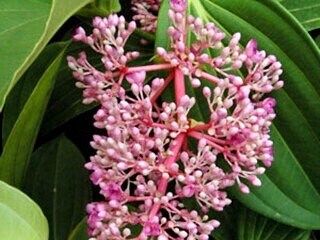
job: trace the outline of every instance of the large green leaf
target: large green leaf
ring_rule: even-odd
[[[299,20],[308,31],[320,28],[320,2],[317,0],[282,0],[281,3],[284,6]]]
[[[237,238],[237,228],[236,221],[237,223],[237,218],[239,215],[238,205],[237,202],[233,202],[232,205],[227,206],[224,210],[225,211],[218,212],[211,210],[209,213],[210,218],[218,220],[220,222],[220,226],[211,233],[211,237],[212,235],[215,240],[236,240]]]
[[[160,8],[158,16],[158,20],[157,22],[158,24],[156,33],[155,46],[158,47],[168,48],[170,45],[167,33],[166,32],[169,26],[170,26],[170,22],[168,18],[169,2],[168,0],[163,0]]]
[[[48,225],[46,219],[41,210],[30,198],[23,193],[7,184],[1,181],[0,182],[0,239],[7,240],[48,240]]]
[[[52,62],[44,73],[31,94],[18,117],[9,135],[3,150],[0,160],[0,179],[14,186],[21,186],[21,184],[28,166],[29,161],[40,126],[48,102],[55,82],[55,77],[61,61],[64,51],[63,49],[59,54],[53,62]]]
[[[68,240],[86,240],[88,239],[87,230],[86,218],[84,218],[75,228],[71,233],[68,238]]]
[[[85,5],[91,2],[91,0],[54,0],[50,1],[46,0],[26,0],[22,1],[18,0],[12,0],[8,1],[0,1],[0,64],[0,111],[9,92],[18,80],[34,60],[56,32],[68,18]]]
[[[85,160],[75,145],[64,136],[61,136],[45,144],[35,151],[32,156],[30,166],[26,175],[25,188],[29,196],[36,201],[43,210],[48,219],[50,227],[50,239],[55,240],[65,240],[76,225],[84,217],[85,211],[85,206],[90,200],[90,186],[88,173],[84,167]]]
[[[237,240],[275,240],[273,239],[282,240],[308,240],[311,232],[303,230],[287,226],[271,220],[258,214],[247,209],[243,207],[239,209],[238,216],[237,232],[238,232],[237,236]]]
[[[308,240],[310,235],[310,231],[302,230],[284,225],[269,219],[247,209],[242,207],[238,209],[237,234],[237,240]]]
[[[291,227],[272,220],[254,212],[250,210],[235,200],[232,205],[227,207],[223,212],[211,212],[212,217],[220,221],[221,224],[218,229],[217,229],[212,232],[212,236],[217,240],[308,240],[310,235],[310,231],[303,230],[296,228]]]
[[[272,218],[287,224],[307,229],[320,228],[320,178],[318,172],[320,168],[320,144],[319,140],[320,132],[318,125],[320,118],[320,83],[317,78],[320,74],[320,55],[317,47],[298,22],[278,3],[274,1],[252,0],[235,0],[231,1],[221,0],[194,0],[189,2],[191,13],[200,17],[207,21],[213,21],[222,27],[227,33],[231,34],[240,31],[242,35],[242,43],[245,44],[249,39],[254,38],[258,40],[260,47],[277,56],[283,64],[284,72],[285,88],[275,95],[278,101],[278,114],[273,131],[272,137],[275,142],[276,155],[274,164],[262,178],[263,186],[259,188],[252,188],[252,193],[248,195],[241,194],[237,190],[233,191],[237,197],[250,208]],[[156,42],[159,46],[168,46],[167,39],[162,37],[165,33],[169,19],[160,11],[160,16]],[[206,105],[200,103],[197,108],[203,113],[196,115],[200,121],[207,111],[202,107]],[[163,4],[168,4],[165,0]],[[196,90],[194,94],[198,95]]]
[[[320,35],[316,37],[315,41],[319,48],[320,48]]]
[[[22,77],[20,80],[14,87],[8,96],[3,112],[2,131],[2,141],[3,145],[4,145],[19,115],[37,83],[47,68],[57,56],[65,46],[65,43],[55,43],[47,46],[44,50],[32,65]]]
[[[117,12],[121,10],[121,6],[119,0],[93,0],[95,1],[84,8],[80,10],[77,14],[85,17],[104,16],[103,17],[115,12]]]

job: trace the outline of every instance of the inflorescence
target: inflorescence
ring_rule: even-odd
[[[271,122],[275,117],[276,99],[264,95],[282,87],[284,82],[278,79],[282,72],[281,65],[273,55],[267,55],[265,51],[259,51],[255,40],[250,40],[244,48],[239,45],[240,33],[234,34],[225,46],[222,42],[227,37],[214,23],[204,23],[201,19],[186,15],[187,0],[171,0],[169,14],[172,24],[168,30],[171,43],[170,49],[157,48],[157,57],[162,59],[162,63],[139,66],[127,66],[129,62],[139,57],[139,52],[125,52],[125,44],[136,28],[136,22],[126,23],[124,17],[115,15],[104,18],[96,17],[93,21],[93,32],[88,36],[82,27],[77,29],[74,40],[83,42],[102,55],[101,60],[105,68],[104,72],[98,70],[89,63],[84,52],[80,53],[78,58],[68,57],[68,63],[77,81],[76,86],[83,89],[84,103],[98,102],[101,106],[94,116],[94,126],[105,131],[104,135],[94,135],[91,145],[96,151],[96,155],[92,156],[86,166],[92,172],[91,181],[100,188],[105,201],[91,203],[87,205],[89,234],[91,239],[102,240],[148,239],[167,240],[208,240],[210,233],[221,224],[207,215],[210,208],[220,212],[231,202],[226,193],[227,188],[237,184],[243,193],[249,193],[249,183],[255,186],[261,186],[258,176],[264,173],[265,169],[262,165],[269,167],[273,160],[272,142],[269,135]],[[189,112],[197,103],[197,99],[186,94],[186,81],[190,81],[191,86],[195,88],[201,87],[210,117],[206,123],[197,119],[190,119]],[[173,82],[175,97],[175,102],[165,102],[159,98],[162,93]],[[187,209],[182,200],[193,198],[199,207],[199,211]],[[147,82],[149,72],[167,73],[165,78],[157,77]],[[136,3],[137,10],[149,4],[156,1],[146,1],[146,3]],[[137,236],[132,233],[132,225],[141,227]],[[188,32],[192,32],[194,41],[187,45]],[[214,56],[208,54],[209,50],[214,50]],[[124,87],[124,82],[129,83],[129,88]]]

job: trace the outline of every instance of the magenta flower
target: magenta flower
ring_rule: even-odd
[[[160,235],[161,233],[161,226],[159,222],[159,218],[155,216],[154,215],[153,219],[148,219],[150,220],[146,221],[143,227],[143,231],[141,235],[144,237],[149,237],[154,236],[156,237]]]
[[[172,0],[169,15],[173,25],[167,30],[171,40],[171,49],[158,48],[157,53],[164,63],[152,65],[128,67],[127,63],[139,56],[139,52],[125,52],[124,47],[127,40],[136,27],[134,21],[126,25],[123,17],[112,15],[107,18],[94,18],[93,23],[93,33],[87,36],[83,29],[79,27],[74,36],[74,40],[84,42],[102,55],[101,60],[105,68],[104,72],[97,70],[88,62],[84,53],[80,53],[79,58],[68,57],[69,64],[77,81],[77,86],[83,89],[84,103],[95,101],[100,103],[100,108],[94,116],[94,125],[98,128],[106,130],[104,135],[95,135],[91,144],[96,153],[85,166],[92,172],[91,179],[94,184],[99,186],[106,201],[87,205],[89,234],[95,240],[116,240],[133,239],[146,240],[151,237],[158,240],[189,239],[207,240],[211,232],[219,226],[219,222],[208,217],[207,213],[210,208],[220,212],[232,202],[227,195],[226,189],[236,183],[242,192],[249,193],[248,182],[257,187],[261,185],[258,176],[264,173],[265,167],[259,167],[259,163],[270,166],[273,160],[272,142],[269,135],[271,122],[275,117],[275,100],[270,97],[263,99],[265,93],[281,88],[283,83],[279,78],[282,72],[281,65],[273,55],[267,56],[264,51],[259,51],[255,40],[251,40],[244,49],[239,44],[240,34],[236,33],[231,38],[227,46],[221,44],[226,35],[212,23],[204,23],[201,19],[186,15],[187,1],[181,0]],[[201,87],[203,82],[209,83],[211,87],[206,86],[201,89],[211,118],[206,122],[201,122],[197,119],[190,119],[189,112],[196,103],[196,99],[186,93],[185,80],[189,80],[193,87]],[[163,102],[158,98],[172,81],[174,86],[175,102]],[[145,80],[148,72],[165,70],[168,74],[164,79],[156,78],[147,84]],[[188,210],[181,201],[186,198],[194,198],[199,207],[199,211]],[[138,236],[133,236],[130,228],[133,224],[142,228]],[[190,31],[194,34],[196,40],[189,45],[185,42]],[[213,57],[206,53],[209,48],[219,53]],[[130,92],[122,87],[125,80],[130,86]],[[244,77],[236,74],[239,69],[246,73]],[[190,139],[196,140],[198,146],[193,148]]]

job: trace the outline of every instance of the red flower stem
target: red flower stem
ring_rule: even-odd
[[[154,104],[157,99],[167,87],[173,78],[174,77],[173,73],[170,73],[165,80],[164,83],[155,93],[151,94],[150,99],[151,103]]]
[[[145,201],[145,200],[153,198],[150,196],[143,196],[137,197],[127,196],[126,201],[127,199],[127,202],[141,201]]]
[[[217,83],[220,81],[220,78],[217,77],[212,75],[205,72],[201,72],[201,77],[211,82],[216,84]]]
[[[205,137],[205,134],[199,133],[200,132],[190,131],[192,132],[188,132],[188,136],[192,137],[199,140],[205,138],[207,140],[207,144],[211,146],[220,152],[225,152],[225,148],[221,146],[216,143],[213,142]]]
[[[203,124],[199,124],[189,129],[189,131],[200,131],[207,130],[213,125],[210,123],[207,123]]]
[[[174,81],[175,97],[176,104],[178,107],[181,98],[186,94],[184,76],[182,72],[179,68],[175,68],[174,73],[175,77]]]
[[[236,160],[238,159],[228,152],[226,148],[219,145],[220,144],[224,145],[228,143],[227,142],[223,140],[215,138],[206,134],[194,131],[188,131],[187,134],[187,136],[192,137],[198,140],[205,138],[207,141],[208,145],[212,146],[214,148],[225,155],[226,158],[226,155],[229,159],[235,162],[238,161]],[[191,128],[190,130],[192,130]]]
[[[195,131],[192,129],[191,128],[188,132],[188,134],[194,134],[194,136],[197,136],[201,138],[205,138],[205,139],[216,143],[219,144],[225,145],[226,143],[226,141],[224,140],[219,139],[211,136],[204,133],[199,132]]]
[[[180,133],[174,140],[174,144],[171,150],[172,151],[172,155],[167,158],[164,162],[165,167],[170,170],[171,165],[176,161],[179,156],[179,154],[184,143],[186,139],[186,133]],[[175,96],[176,104],[179,105],[179,100],[180,102],[181,97],[185,95],[185,87],[184,76],[182,72],[179,68],[175,68],[174,71],[174,82]],[[166,191],[167,191],[168,179],[164,177],[162,177],[159,182],[158,185],[157,189],[159,193],[160,197],[161,196],[165,195]],[[162,203],[158,202],[153,205],[153,206],[150,211],[149,215],[149,219],[153,218],[158,212]]]
[[[170,64],[153,64],[155,65],[150,65],[138,67],[128,67],[125,72],[127,74],[135,72],[144,71],[148,72],[149,71],[157,71],[162,70],[171,69],[174,67]]]
[[[172,151],[172,155],[167,158],[164,163],[164,164],[168,170],[172,164],[176,161],[179,156],[180,151],[186,139],[186,134],[184,133],[182,133],[178,135],[174,141],[175,141],[175,144],[171,150]],[[168,179],[164,177],[162,177],[159,181],[157,189],[160,196],[161,196],[165,195],[167,188],[168,183]],[[160,208],[161,204],[162,203],[159,202],[155,203],[150,211],[149,215],[149,219],[153,218],[156,215]]]

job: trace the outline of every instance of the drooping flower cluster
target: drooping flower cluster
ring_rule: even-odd
[[[137,0],[132,0],[132,9],[134,13],[133,20],[137,21],[140,23],[141,29],[147,32],[154,32],[156,31],[157,21],[157,17],[159,10],[161,2],[161,0],[143,0],[145,1]]]
[[[68,57],[69,64],[77,81],[77,86],[83,89],[84,103],[95,101],[100,103],[100,108],[94,116],[94,125],[98,128],[106,130],[104,135],[94,135],[91,145],[97,152],[85,166],[91,171],[91,181],[100,188],[100,192],[106,201],[92,203],[87,206],[89,234],[95,240],[154,239],[162,240],[189,239],[207,240],[211,232],[219,226],[219,222],[206,216],[209,209],[221,211],[231,203],[225,189],[237,183],[243,193],[249,193],[248,183],[258,186],[262,184],[258,177],[265,171],[265,167],[259,167],[259,163],[269,167],[273,160],[272,142],[269,135],[271,122],[275,117],[274,109],[277,102],[272,98],[263,98],[264,94],[282,87],[283,83],[279,78],[282,72],[281,65],[275,57],[257,49],[257,41],[251,40],[244,49],[239,45],[240,33],[233,34],[227,46],[221,44],[226,35],[212,23],[203,23],[201,19],[186,15],[187,0],[171,0],[169,16],[173,24],[168,30],[171,41],[171,49],[158,48],[157,53],[164,63],[130,67],[126,64],[139,56],[139,52],[125,52],[124,45],[137,26],[133,21],[126,25],[124,18],[113,14],[107,18],[94,18],[93,23],[94,28],[91,35],[87,35],[83,29],[79,27],[73,39],[85,43],[102,55],[101,60],[105,68],[104,72],[95,69],[87,60],[85,53],[80,53],[78,58]],[[203,81],[209,84],[201,89],[211,117],[205,122],[200,119],[192,119],[189,113],[197,103],[196,99],[186,94],[185,80],[190,81],[193,87],[200,87]],[[174,86],[175,102],[162,101],[159,97],[172,81]],[[155,78],[147,83],[148,73],[152,71],[169,72],[166,78]],[[190,210],[183,204],[183,200],[192,198],[197,202],[198,210]],[[190,30],[196,39],[191,45],[186,45]],[[207,54],[207,49],[214,49],[218,54],[211,56]],[[132,226],[139,226],[140,230],[135,234],[132,230]],[[124,80],[130,85],[129,89],[125,88]]]

